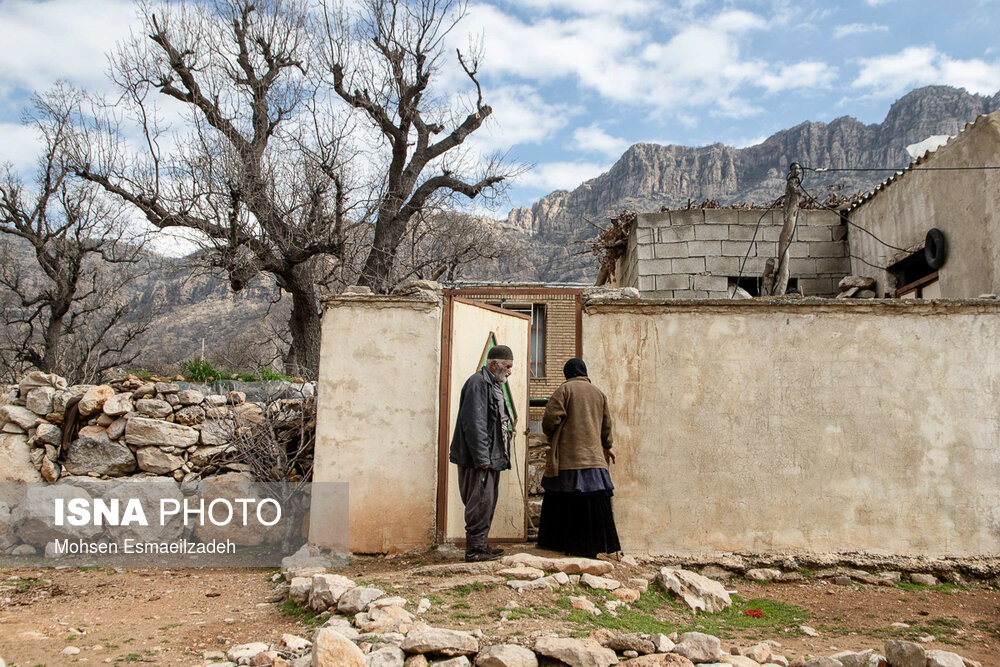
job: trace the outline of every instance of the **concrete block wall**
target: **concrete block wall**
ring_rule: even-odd
[[[752,278],[762,274],[766,260],[777,255],[777,243],[783,221],[781,211],[718,209],[687,209],[639,215],[623,263],[635,265],[634,272],[624,265],[621,272],[621,286],[635,286],[646,298],[728,298],[729,279],[737,277],[745,257],[742,276]],[[836,294],[839,280],[850,273],[850,260],[846,237],[846,227],[835,212],[801,210],[790,250],[790,274],[808,296],[831,296]]]

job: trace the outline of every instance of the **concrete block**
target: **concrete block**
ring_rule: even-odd
[[[655,239],[655,230],[651,228],[637,228],[634,233],[637,244],[641,245],[653,243]]]
[[[705,257],[688,257],[690,258],[668,260],[671,262],[671,271],[668,273],[701,273],[706,270]]]
[[[774,224],[774,209],[765,213],[765,209],[752,209],[750,210],[741,210],[737,211],[738,215],[738,224],[743,225],[747,225],[752,227],[757,225],[759,220],[762,227]],[[778,211],[778,219],[780,225],[780,211]],[[763,213],[763,219],[760,218]]]
[[[699,208],[687,209],[672,211],[670,213],[670,223],[672,226],[689,224],[700,224],[704,222],[704,210]]]
[[[799,225],[796,234],[797,241],[819,241],[821,242],[833,240],[833,233],[831,227],[821,226]]]
[[[743,276],[761,276],[767,257],[750,256],[746,261],[743,267]]]
[[[834,241],[841,241],[847,238],[848,232],[848,226],[845,222],[835,227],[831,227],[831,231]]]
[[[850,259],[846,257],[838,258],[820,258],[816,259],[816,274],[832,274],[842,277],[850,273]]]
[[[716,241],[729,239],[729,232],[728,225],[709,224],[705,224],[694,226],[695,238],[698,240]]]
[[[660,227],[657,229],[659,242],[671,242],[685,240],[694,240],[695,236],[694,225],[688,225],[686,226]]]
[[[718,291],[725,292],[728,287],[728,280],[727,276],[696,275],[693,280],[693,286],[695,290],[714,291]]]
[[[800,242],[793,242],[790,246],[790,257],[795,258],[810,257],[810,243]]]
[[[681,242],[665,243],[658,243],[653,246],[653,253],[655,257],[659,259],[666,258],[682,258],[690,256],[689,243],[682,241]]]
[[[730,298],[728,288],[724,291],[709,291],[708,298],[715,299],[726,299]]]
[[[704,209],[704,217],[705,223],[709,225],[719,225],[738,224],[740,211],[733,209]]]
[[[798,283],[806,296],[826,296],[836,294],[837,288],[835,279],[826,277],[820,278],[800,278]]]
[[[791,258],[789,266],[791,276],[815,276],[817,273],[817,260],[812,258]]]
[[[781,221],[779,218],[776,222],[779,224],[766,227],[762,226],[758,235],[758,240],[769,241],[774,242],[778,241],[782,227]]]
[[[671,291],[665,291],[655,290],[647,294],[645,293],[641,294],[642,298],[657,299],[667,299],[674,298],[674,293]]]
[[[738,274],[741,258],[733,257],[723,257],[706,257],[706,270],[714,275],[719,275],[734,276]]]
[[[749,241],[723,241],[721,244],[721,254],[724,256],[741,257],[746,256],[748,247],[751,247],[750,254],[752,256],[756,256],[755,247],[752,247]]]
[[[809,242],[809,255],[812,257],[842,257],[846,254],[843,242]]]
[[[650,244],[645,244],[637,246],[636,252],[638,260],[646,260],[651,259],[655,256],[653,250],[654,246]]]
[[[652,259],[638,262],[638,272],[640,276],[664,274],[668,274],[673,273],[672,263],[672,259]]]
[[[695,241],[687,242],[687,246],[688,256],[696,257],[700,256],[704,257],[721,255],[721,241],[716,240],[712,241]],[[697,227],[696,229],[696,237],[697,235]]]
[[[641,293],[651,292],[655,290],[655,276],[642,276],[638,278],[638,288]]]
[[[679,290],[674,292],[673,298],[678,299],[688,299],[705,298],[706,292],[697,292],[694,290]]]
[[[732,241],[750,241],[754,236],[755,227],[752,225],[744,225],[730,225],[728,231],[728,239]]]
[[[670,216],[669,212],[664,212],[660,213],[645,213],[637,215],[637,228],[654,228],[670,224]]]
[[[686,290],[691,288],[691,276],[686,274],[675,274],[671,275],[659,275],[655,277],[655,291],[676,290]]]

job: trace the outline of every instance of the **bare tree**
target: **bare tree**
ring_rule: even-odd
[[[81,381],[92,379],[106,368],[130,362],[138,355],[132,344],[152,321],[152,308],[139,313],[137,296],[128,294],[129,285],[140,273],[139,264],[145,261],[141,237],[129,233],[127,221],[107,197],[92,185],[76,180],[62,158],[70,121],[67,115],[51,115],[38,100],[40,113],[33,118],[45,144],[32,187],[6,165],[0,175],[0,237],[5,237],[4,261],[0,263],[0,299],[3,303],[3,334],[0,344],[7,362],[19,370],[31,366]]]
[[[803,191],[800,184],[802,171],[799,163],[792,163],[789,168],[783,205],[783,225],[779,237],[777,259],[768,259],[763,278],[763,292],[767,295],[785,295],[790,275],[790,244],[796,228],[799,206]]]
[[[158,7],[141,3],[142,32],[116,49],[110,68],[121,97],[74,108],[78,129],[72,153],[78,175],[136,207],[155,228],[185,228],[207,247],[212,265],[227,271],[232,289],[239,290],[261,272],[270,273],[292,302],[288,325],[291,342],[285,362],[287,372],[315,377],[319,360],[321,293],[357,281],[384,292],[391,288],[397,249],[417,214],[456,192],[472,198],[487,190],[495,191],[503,179],[495,162],[479,166],[482,175],[467,182],[457,174],[465,161],[448,155],[489,116],[476,76],[477,58],[459,60],[475,90],[476,101],[465,119],[438,141],[452,109],[437,106],[432,120],[424,107],[435,102],[428,90],[443,50],[443,39],[462,13],[452,0],[367,0],[361,15],[319,9],[308,0],[222,0],[213,3],[179,2]],[[162,120],[168,113],[181,120],[172,129]],[[369,128],[373,122],[379,130],[375,141]]]
[[[442,65],[445,39],[466,12],[463,0],[364,0],[360,9],[327,13],[328,56],[325,62],[329,82],[338,95],[377,129],[378,139],[388,156],[379,181],[373,239],[358,282],[382,293],[392,287],[393,267],[398,250],[415,216],[433,206],[437,199],[463,195],[470,200],[485,193],[498,195],[500,186],[513,172],[505,174],[500,160],[493,160],[470,169],[458,148],[493,112],[485,102],[478,77],[480,54],[477,48],[466,54],[456,51],[457,63],[474,88],[474,100],[465,111],[435,100],[432,84]]]

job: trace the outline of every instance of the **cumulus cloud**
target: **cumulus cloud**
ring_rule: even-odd
[[[903,93],[913,87],[930,84],[944,84],[964,88],[972,93],[992,94],[1000,88],[1000,61],[989,62],[979,59],[953,59],[933,46],[913,46],[896,53],[860,60],[860,72],[851,85],[856,88],[869,89],[873,97],[892,97]]]
[[[631,143],[626,140],[609,134],[596,123],[585,127],[576,128],[573,134],[572,147],[581,151],[602,153],[613,158],[619,157]]]
[[[655,3],[644,0],[619,0],[615,2],[609,2],[605,0],[512,0],[515,5],[537,11],[562,12],[580,15],[596,15],[631,16],[644,14],[654,9]]]
[[[885,32],[889,30],[888,26],[874,23],[867,24],[859,23],[850,23],[852,24],[840,25],[834,29],[834,38],[841,39],[848,36],[866,34],[877,32]]]
[[[599,175],[607,170],[608,166],[592,162],[579,161],[575,162],[553,162],[536,165],[534,169],[519,177],[519,184],[543,191],[562,190],[572,190],[582,183]]]
[[[568,124],[571,117],[579,111],[568,105],[546,102],[532,86],[522,85],[504,87],[487,90],[486,98],[493,110],[493,115],[485,126],[470,137],[470,142],[483,152],[505,151],[516,145],[543,142]]]
[[[42,147],[42,143],[37,131],[34,127],[16,123],[0,122],[0,163],[10,164],[14,171],[24,173],[34,168]]]

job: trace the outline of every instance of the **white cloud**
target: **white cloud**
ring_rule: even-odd
[[[834,30],[834,38],[841,39],[848,36],[866,34],[877,32],[885,32],[889,30],[888,26],[874,23],[869,24],[855,23],[836,26]]]
[[[578,127],[573,134],[572,147],[581,151],[602,153],[612,158],[617,158],[629,147],[630,142],[622,138],[610,135],[596,123],[585,127]]]
[[[591,162],[551,162],[538,165],[534,169],[519,177],[519,184],[546,192],[554,190],[572,190],[582,183],[599,175],[608,169],[608,165],[604,165]]]
[[[876,7],[888,4],[895,0],[865,0],[869,6]]]
[[[16,123],[0,122],[0,163],[9,163],[15,172],[25,173],[34,169],[42,147],[42,143],[37,133],[36,128]]]
[[[951,58],[933,46],[919,47],[906,47],[898,53],[868,58],[860,60],[861,67],[858,75],[852,83],[853,87],[870,89],[872,97],[890,97],[898,95],[914,87],[929,84],[944,84],[964,88],[972,93],[993,94],[1000,88],[1000,61],[989,62],[979,59],[959,60]]]
[[[537,11],[557,11],[581,15],[596,15],[631,16],[644,14],[654,9],[654,3],[643,0],[618,0],[612,3],[605,0],[513,0],[514,4]]]
[[[567,125],[570,119],[578,110],[562,104],[549,104],[530,86],[522,85],[487,90],[485,99],[493,109],[493,113],[485,126],[470,137],[470,143],[483,152],[505,151],[518,144],[539,143],[547,139]]]
[[[0,4],[0,69],[0,89],[20,88],[35,91],[47,90],[60,78],[88,88],[107,88],[105,53],[129,34],[129,25],[135,20],[135,4],[126,0],[3,0]]]

